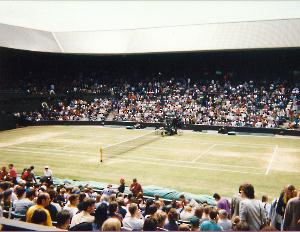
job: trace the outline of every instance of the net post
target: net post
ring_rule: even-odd
[[[103,160],[103,149],[104,148],[100,147],[100,161],[102,164]]]

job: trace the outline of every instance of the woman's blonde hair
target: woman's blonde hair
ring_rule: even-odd
[[[121,223],[118,219],[114,218],[110,218],[108,219],[103,223],[102,227],[102,231],[120,231],[121,227]]]

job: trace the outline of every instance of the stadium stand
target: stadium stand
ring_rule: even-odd
[[[143,223],[156,223],[157,230],[179,230],[184,227],[194,230],[218,230],[223,228],[237,230],[236,226],[253,230],[264,230],[263,227],[274,230],[282,228],[283,224],[285,229],[292,228],[299,231],[299,226],[293,214],[299,211],[299,206],[296,202],[300,194],[293,185],[287,185],[278,198],[272,204],[268,203],[268,197],[263,195],[263,201],[254,198],[255,190],[251,184],[242,184],[238,195],[231,198],[221,198],[218,193],[213,195],[216,200],[208,204],[196,198],[196,195],[189,195],[183,192],[179,197],[174,193],[167,200],[160,197],[164,195],[163,190],[153,186],[151,190],[141,186],[138,194],[133,195],[127,186],[124,193],[118,191],[118,187],[109,185],[101,191],[94,191],[91,187],[82,185],[76,186],[67,182],[64,184],[54,181],[54,185],[45,181],[39,183],[40,178],[36,178],[37,182],[32,179],[26,181],[18,177],[18,183],[14,184],[10,174],[15,172],[11,168],[0,182],[0,209],[1,214],[0,221],[3,230],[22,230],[59,231],[54,226],[61,228],[68,228],[70,223],[70,230],[90,230],[103,228],[103,224],[108,223],[111,218],[117,219],[125,227],[121,230],[131,230],[142,227]],[[47,214],[57,221],[50,220],[53,227],[49,227],[22,222],[23,221],[48,224]],[[73,215],[69,211],[69,197],[73,199],[72,204],[77,208],[77,214]],[[46,211],[44,223],[40,216],[38,220],[33,219],[36,214],[40,214]],[[21,206],[26,207],[22,215],[16,213],[16,207],[20,208]],[[289,209],[289,221],[284,221],[286,207]],[[37,195],[33,196],[28,194],[25,202],[25,193],[36,191]],[[239,208],[239,212],[234,212],[234,218],[232,213],[235,208]],[[76,196],[80,196],[82,200],[80,204]],[[116,197],[123,204],[116,203]],[[157,189],[160,195],[155,194],[155,189]],[[288,206],[291,199],[293,206]],[[226,201],[226,207],[222,203]]]

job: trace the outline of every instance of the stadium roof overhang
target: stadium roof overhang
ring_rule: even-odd
[[[112,54],[199,51],[270,48],[289,48],[300,47],[300,2],[294,1],[255,1],[251,2],[233,1],[218,1],[212,2],[198,1],[177,1],[173,2],[163,1],[102,2],[84,2],[54,1],[50,2],[28,1],[2,1],[0,5],[0,46],[11,48],[35,51],[65,53]]]

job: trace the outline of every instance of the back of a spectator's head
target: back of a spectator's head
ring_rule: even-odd
[[[239,222],[233,226],[233,230],[236,231],[249,231],[250,229],[249,230],[249,225],[245,222],[243,221],[241,221]]]
[[[211,210],[212,209],[208,206],[205,206],[203,210],[206,215],[210,215],[209,214]]]
[[[167,214],[165,212],[161,211],[157,211],[153,216],[157,221],[157,227],[159,227],[163,228],[165,224],[165,222],[167,218]]]
[[[95,205],[95,200],[91,198],[86,198],[85,200],[84,198],[83,205],[82,209],[85,211],[88,211],[91,207]]]
[[[108,217],[108,207],[106,203],[101,203],[103,204],[100,204],[97,208],[95,212],[95,216],[94,223],[97,225],[98,229],[101,229],[101,227],[104,222]]]
[[[135,179],[134,177],[133,182],[136,183],[137,181],[136,177]]]
[[[41,209],[36,209],[33,214],[31,218],[31,221],[30,222],[35,224],[46,225],[47,223],[47,214],[45,210],[40,208]]]
[[[121,229],[121,223],[118,219],[114,218],[110,218],[108,219],[103,223],[102,227],[102,231],[120,231]]]
[[[115,201],[113,201],[109,203],[108,210],[109,213],[112,214],[116,213],[118,209],[118,203]]]
[[[152,215],[157,212],[158,209],[157,208],[155,205],[156,204],[153,204],[149,206],[148,209],[148,214],[151,215]]]
[[[30,188],[26,190],[26,198],[30,199],[34,199],[36,196],[36,190],[34,188]]]
[[[222,209],[220,210],[219,211],[219,215],[220,219],[226,219],[228,216],[228,214],[226,210]]]
[[[214,193],[213,198],[216,200],[220,200],[221,198],[219,194],[218,193]]]
[[[3,191],[4,191],[10,188],[11,186],[11,182],[5,181],[1,182],[0,183],[0,190]]]
[[[131,203],[129,206],[128,211],[130,212],[131,216],[134,216],[136,212],[138,209],[137,204],[135,203]]]
[[[190,223],[193,228],[197,227],[198,228],[200,224],[200,219],[198,217],[194,216],[193,215],[190,219]]]
[[[69,224],[70,224],[71,215],[69,211],[67,210],[61,210],[61,211],[57,213],[56,222],[57,222],[56,226],[59,228],[63,229],[67,229]]]
[[[177,221],[179,219],[179,215],[176,210],[175,208],[171,208],[168,213],[168,220],[171,221]]]
[[[70,200],[71,205],[76,205],[78,202],[76,204],[77,199],[79,202],[79,197],[78,194],[71,194],[68,198],[69,202]]]
[[[56,191],[52,189],[48,189],[47,191],[50,197],[51,201],[53,201],[57,196],[57,192]]]
[[[19,187],[15,189],[17,190],[15,192],[18,198],[19,199],[24,196],[25,192],[26,192],[25,188]]]
[[[194,213],[194,215],[200,219],[202,218],[203,212],[204,211],[203,207],[198,206],[195,210]]]
[[[143,231],[156,231],[157,229],[157,221],[156,219],[152,217],[149,217],[145,219],[143,227]]]
[[[178,231],[190,231],[190,228],[188,224],[183,223],[178,226]]]
[[[120,207],[125,205],[124,200],[125,199],[121,197],[117,197],[117,199],[116,200],[119,206]]]
[[[37,203],[38,205],[42,205],[46,206],[48,201],[48,205],[50,201],[50,197],[48,193],[40,193],[38,197],[37,198]]]
[[[243,186],[242,184],[242,188],[241,190],[242,194],[244,194],[246,198],[253,199],[255,198],[254,192],[254,188],[253,185],[249,184],[244,184]]]
[[[79,201],[82,202],[83,202],[86,197],[86,194],[84,193],[79,193]]]
[[[217,220],[218,218],[218,211],[215,209],[211,209],[211,210],[209,214],[210,219],[213,220]]]

